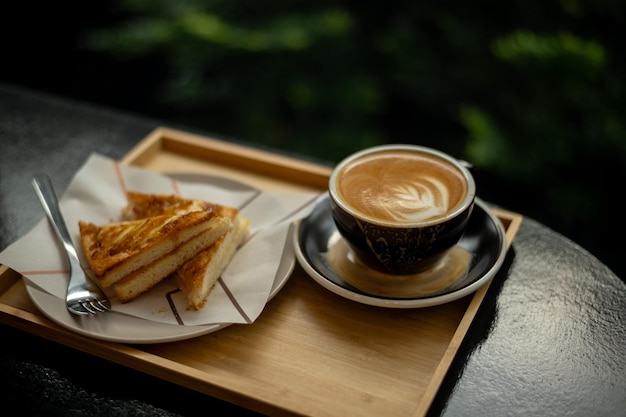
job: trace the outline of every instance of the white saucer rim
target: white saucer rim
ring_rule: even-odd
[[[475,292],[487,284],[500,269],[506,256],[507,249],[506,232],[502,223],[482,200],[476,197],[475,204],[483,210],[496,227],[500,246],[494,263],[478,279],[463,287],[443,294],[418,298],[388,298],[358,293],[335,283],[317,271],[309,262],[300,244],[301,224],[303,220],[297,221],[293,237],[293,246],[298,262],[311,278],[326,289],[340,296],[360,303],[378,307],[395,308],[421,308],[430,307],[447,303],[457,300]]]

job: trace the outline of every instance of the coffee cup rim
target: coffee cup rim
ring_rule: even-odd
[[[476,185],[474,177],[468,168],[459,160],[444,152],[427,146],[397,143],[399,144],[389,144],[374,146],[357,151],[349,155],[343,159],[334,167],[329,178],[328,189],[330,198],[345,212],[366,222],[392,228],[421,227],[444,222],[456,217],[470,207],[474,201],[476,196]],[[363,217],[357,212],[350,209],[347,205],[338,195],[335,183],[337,175],[342,168],[354,160],[366,155],[387,150],[404,150],[413,151],[430,154],[440,158],[448,162],[460,171],[465,179],[468,187],[465,197],[462,202],[458,204],[454,210],[442,217],[424,221],[410,222],[400,225],[396,223]]]

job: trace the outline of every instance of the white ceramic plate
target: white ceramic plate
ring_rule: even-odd
[[[162,343],[182,340],[200,336],[219,330],[230,325],[229,323],[194,326],[166,324],[142,319],[112,311],[96,316],[75,316],[67,311],[64,300],[51,295],[43,291],[25,279],[27,293],[38,309],[47,317],[59,325],[80,334],[102,340],[113,342],[137,344]],[[283,252],[269,298],[272,299],[282,288],[292,273],[295,266],[295,257],[291,239],[288,236]],[[231,179],[215,176],[196,174],[170,174],[174,178],[182,181],[208,183],[233,190],[255,190],[251,186]],[[289,233],[294,233],[292,227]]]
[[[501,222],[496,218],[482,201],[477,200],[465,233],[457,245],[470,253],[471,259],[467,272],[454,282],[439,291],[415,297],[395,298],[366,293],[347,282],[333,267],[325,255],[329,250],[332,240],[337,238],[338,233],[331,215],[328,197],[322,199],[308,217],[299,222],[293,235],[296,256],[305,271],[318,283],[332,292],[345,298],[361,303],[375,306],[393,308],[414,308],[434,306],[454,301],[474,292],[489,282],[500,268],[506,255],[506,234]]]

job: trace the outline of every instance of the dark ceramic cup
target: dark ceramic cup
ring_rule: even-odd
[[[397,144],[369,148],[348,156],[335,167],[328,182],[332,215],[338,230],[360,262],[373,269],[390,275],[407,275],[422,272],[434,266],[461,237],[472,212],[476,193],[476,186],[472,174],[462,162],[440,151],[422,146]]]

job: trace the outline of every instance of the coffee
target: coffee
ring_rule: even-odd
[[[362,264],[377,271],[396,276],[420,273],[437,265],[462,236],[472,212],[476,190],[475,183],[468,169],[457,160],[446,154],[434,149],[412,145],[395,144],[368,148],[347,157],[336,166],[329,179],[329,199],[334,222],[340,235]]]
[[[364,220],[376,223],[387,223],[391,225],[403,226],[420,223],[437,221],[453,213],[466,199],[468,192],[468,181],[460,169],[445,158],[436,154],[402,149],[389,149],[364,155],[348,161],[338,171],[334,180],[337,196],[353,211]]]

